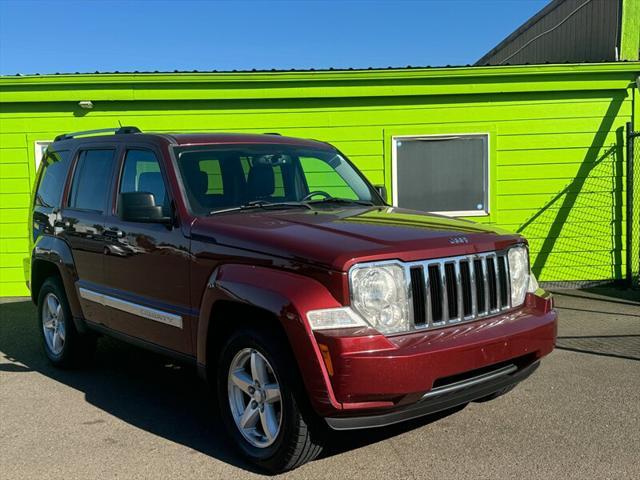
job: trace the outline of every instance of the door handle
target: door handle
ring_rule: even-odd
[[[124,233],[122,230],[116,229],[110,229],[104,231],[104,235],[107,237],[114,238],[120,238],[124,237]]]

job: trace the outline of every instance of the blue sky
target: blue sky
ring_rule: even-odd
[[[0,74],[109,71],[200,70],[378,67],[394,66],[461,65],[474,62],[546,4],[549,0],[463,0],[383,1],[349,0],[247,1],[167,1],[145,0],[102,1],[0,0]]]

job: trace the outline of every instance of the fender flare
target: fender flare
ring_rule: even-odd
[[[48,235],[43,235],[38,238],[32,251],[31,266],[31,273],[30,271],[32,291],[31,294],[33,302],[37,304],[37,293],[34,288],[33,278],[34,268],[37,262],[42,261],[55,265],[61,277],[74,322],[79,331],[83,332],[86,328],[83,321],[83,314],[75,286],[78,276],[70,246],[63,239]]]
[[[342,404],[335,399],[330,379],[317,343],[305,316],[306,312],[314,309],[340,307],[339,303],[323,285],[314,279],[293,273],[266,267],[236,264],[227,264],[217,268],[210,277],[201,304],[197,333],[196,347],[197,361],[201,371],[206,370],[208,340],[210,331],[220,319],[211,317],[216,302],[226,300],[259,308],[272,313],[279,321],[287,337],[297,363],[312,405],[318,414],[333,412],[337,409],[342,409]]]

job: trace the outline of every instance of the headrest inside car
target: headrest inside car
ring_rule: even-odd
[[[274,192],[275,188],[275,177],[273,167],[267,164],[254,164],[250,170],[247,178],[249,198],[253,200],[271,196]]]

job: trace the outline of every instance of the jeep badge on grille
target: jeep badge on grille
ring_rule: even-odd
[[[460,244],[465,244],[469,243],[468,237],[464,236],[455,236],[449,238],[448,242],[455,245]]]

